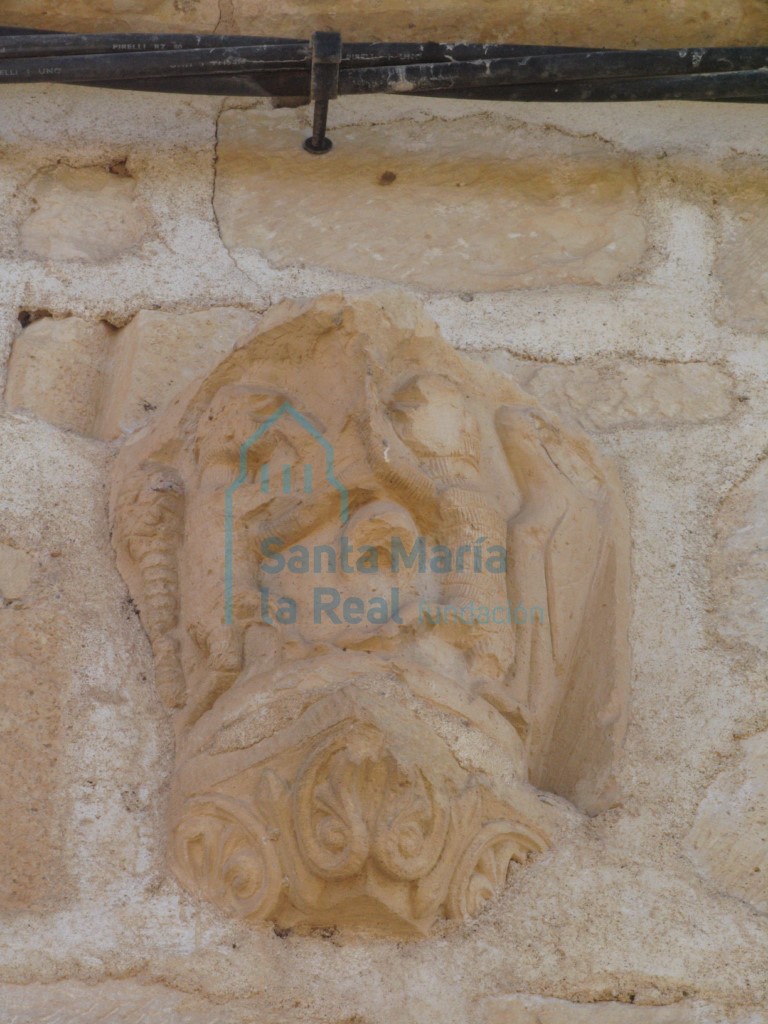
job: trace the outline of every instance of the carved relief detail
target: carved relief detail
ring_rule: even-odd
[[[182,706],[185,698],[185,684],[180,662],[177,636],[179,589],[177,554],[178,539],[183,527],[184,502],[183,487],[177,474],[170,468],[153,467],[129,480],[116,509],[114,535],[116,543],[125,545],[128,556],[136,567],[141,592],[137,596],[142,620],[152,645],[158,690],[165,705],[170,708]]]
[[[172,717],[177,747],[170,802],[169,861],[182,886],[228,913],[285,927],[349,927],[387,934],[425,934],[437,920],[471,917],[504,885],[509,869],[550,846],[562,812],[533,788],[553,791],[593,814],[618,799],[612,773],[627,719],[628,546],[626,518],[615,479],[584,436],[566,429],[512,381],[493,374],[450,349],[416,304],[404,296],[349,301],[330,295],[303,305],[287,303],[267,313],[257,333],[125,445],[117,460],[112,501],[113,543],[154,652],[158,690]]]
[[[192,892],[201,892],[225,911],[253,920],[276,919],[285,924],[330,925],[340,918],[389,932],[425,932],[439,914],[449,919],[473,916],[504,884],[511,864],[521,864],[550,845],[544,833],[497,797],[480,779],[454,771],[449,778],[430,768],[429,749],[422,751],[419,763],[405,763],[384,730],[365,718],[350,719],[346,708],[336,726],[305,743],[299,752],[289,749],[249,775],[246,796],[215,789],[187,799],[171,829],[172,858],[179,880]],[[437,743],[424,733],[427,748]],[[235,790],[243,794],[242,779]]]

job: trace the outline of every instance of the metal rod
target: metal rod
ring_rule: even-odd
[[[342,52],[341,36],[337,33],[324,33],[318,32],[312,36],[312,67],[311,98],[314,102],[312,136],[304,141],[304,149],[314,155],[320,155],[328,152],[332,147],[332,142],[326,135],[329,101],[338,96],[339,68]]]
[[[332,141],[326,136],[327,121],[330,101],[326,98],[315,100],[313,112],[313,128],[312,135],[304,141],[304,147],[306,151],[314,155],[320,155],[332,149]]]

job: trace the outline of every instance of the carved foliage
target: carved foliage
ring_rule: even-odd
[[[548,842],[539,829],[522,821],[475,777],[465,777],[463,788],[423,766],[404,763],[385,733],[371,723],[342,721],[333,731],[306,746],[297,776],[290,779],[291,752],[256,772],[248,784],[252,799],[214,790],[187,800],[172,830],[172,854],[176,872],[187,889],[204,895],[226,911],[249,919],[273,919],[282,924],[325,925],[340,920],[354,922],[365,913],[367,926],[392,930],[425,932],[439,914],[451,919],[472,916],[504,885],[510,865],[546,848]]]

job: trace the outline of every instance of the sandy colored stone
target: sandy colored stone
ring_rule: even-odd
[[[115,259],[141,244],[153,225],[153,218],[147,206],[135,197],[136,183],[131,177],[110,173],[106,168],[58,166],[54,170],[41,172],[31,186],[30,193],[34,209],[21,226],[20,236],[23,249],[26,253],[42,258],[60,260],[81,260],[98,263]]]
[[[174,719],[177,741],[169,820],[170,862],[182,886],[235,917],[289,926],[342,927],[393,934],[424,935],[438,919],[468,920],[504,887],[507,875],[550,846],[555,817],[530,784],[553,790],[593,813],[616,801],[613,772],[626,721],[628,658],[626,639],[628,553],[625,515],[615,480],[582,434],[566,431],[513,383],[456,354],[414,301],[396,292],[375,300],[331,296],[273,307],[252,339],[191,387],[121,453],[115,468],[112,504],[113,542],[155,654],[157,686]],[[340,612],[317,612],[333,595]]]
[[[0,1000],[14,1024],[308,1024],[368,1024],[370,1017],[358,1015],[307,1015],[307,1010],[298,1005],[275,1010],[264,1006],[262,1001],[229,999],[224,1002],[212,1002],[195,994],[182,992],[160,985],[125,979],[89,985],[78,981],[64,981],[48,985],[0,986]],[[526,995],[511,995],[484,1000],[481,1016],[470,1018],[480,1024],[659,1024],[766,1024],[768,1016],[758,1008],[742,1008],[729,1011],[703,1002],[687,1000],[671,1005],[644,1006],[615,1002],[581,1004]],[[408,1024],[416,1024],[417,1017],[407,1017]],[[420,1023],[427,1024],[427,1018],[422,1017]]]
[[[147,32],[170,31],[191,32],[213,30],[219,18],[220,8],[218,0],[94,0],[21,0],[8,0],[2,5],[3,24],[62,31],[85,32]]]
[[[462,350],[507,346],[528,365],[600,364],[703,363],[725,368],[740,399],[728,416],[692,429],[617,429],[600,437],[619,465],[632,515],[634,681],[630,729],[620,769],[624,804],[589,820],[572,811],[576,825],[545,854],[511,876],[504,892],[472,922],[426,942],[399,944],[334,934],[292,935],[246,924],[187,894],[170,875],[164,826],[175,744],[155,690],[150,646],[113,561],[106,520],[108,474],[117,446],[97,444],[29,417],[0,416],[3,539],[36,553],[35,532],[8,527],[8,505],[60,549],[75,551],[64,590],[40,566],[17,607],[43,589],[64,615],[55,633],[57,694],[67,693],[60,759],[49,771],[42,761],[50,751],[37,739],[2,772],[19,770],[23,793],[51,784],[64,824],[65,871],[52,835],[21,799],[14,812],[25,840],[11,856],[8,836],[0,842],[0,865],[23,864],[12,913],[3,914],[0,962],[3,978],[36,982],[24,992],[0,990],[0,1016],[13,1020],[28,999],[25,1022],[66,1024],[89,1012],[105,1024],[125,1024],[137,1001],[139,1024],[216,1022],[247,1024],[481,1024],[484,999],[505,993],[557,993],[559,1015],[636,1014],[695,1007],[699,1024],[756,1024],[768,1003],[768,914],[699,872],[684,850],[696,808],[724,763],[731,772],[731,735],[765,727],[765,687],[755,651],[728,651],[708,633],[709,563],[720,500],[737,473],[750,471],[764,446],[765,349],[761,326],[746,333],[724,300],[712,258],[717,212],[705,199],[741,190],[739,175],[709,173],[728,152],[765,150],[764,111],[759,105],[653,104],[509,106],[486,115],[498,131],[527,120],[612,140],[616,152],[631,151],[643,173],[643,206],[653,238],[641,271],[609,288],[571,287],[496,293],[465,303],[455,293],[430,297],[430,308],[450,342]],[[2,352],[12,346],[19,309],[50,309],[94,321],[104,315],[124,323],[140,309],[187,310],[214,304],[260,308],[283,297],[350,287],[347,279],[297,264],[275,274],[256,255],[243,258],[241,275],[217,238],[210,205],[216,101],[58,87],[3,88],[3,195],[7,231],[0,322]],[[148,174],[142,183],[168,244],[148,244],[125,260],[97,266],[13,258],[25,180],[60,159],[96,164],[127,155]],[[466,106],[378,97],[336,105],[335,119],[379,121],[411,113],[442,118],[441,133],[460,133]],[[48,669],[36,651],[15,672],[15,682],[35,680],[24,715],[34,718]],[[615,17],[577,23],[582,36],[624,31],[636,6],[622,3]],[[69,886],[67,903],[29,901],[51,878],[54,894]],[[685,154],[689,170],[673,180],[663,150]],[[57,978],[126,978],[102,988]],[[736,793],[741,823],[759,824]],[[663,10],[664,31],[677,18],[678,4]],[[59,6],[61,23],[81,5]],[[163,978],[168,989],[134,985]],[[258,644],[249,639],[249,658],[259,658]],[[484,5],[462,13],[479,20]]]
[[[9,410],[30,412],[56,425],[104,440],[112,440],[146,422],[154,412],[165,407],[192,379],[207,371],[253,331],[259,318],[255,314],[237,308],[216,307],[203,311],[176,313],[142,310],[120,331],[103,322],[92,323],[75,317],[61,319],[41,318],[24,329],[13,344],[5,396]]]
[[[531,43],[619,47],[707,45],[752,45],[768,28],[765,6],[757,0],[682,0],[671,7],[654,0],[631,0],[620,4],[615,0],[552,0],[545,4],[530,5],[521,0],[494,0],[471,8],[457,0],[427,0],[417,5],[364,3],[360,0],[294,0],[278,6],[266,0],[129,0],[113,3],[83,0],[67,3],[48,0],[9,0],[2,10],[5,23],[74,31],[130,30],[134,31],[205,30],[235,31],[253,34],[307,37],[317,29],[336,29],[350,39],[410,40],[415,39],[514,41]]]
[[[722,419],[732,411],[734,401],[730,378],[718,368],[702,363],[675,364],[671,363],[629,363],[589,365],[523,365],[512,369],[525,374],[525,386],[549,408],[573,416],[587,429],[600,431],[627,428],[651,427],[668,424],[698,424]]]
[[[77,317],[58,319],[43,317],[24,328],[14,341],[8,371],[5,400],[8,410],[29,412],[57,426],[88,434],[94,431],[96,411],[103,385],[103,365],[106,352],[113,339],[114,329],[104,322],[89,322]]]
[[[215,205],[223,240],[231,250],[257,248],[278,268],[299,261],[343,272],[446,291],[490,291],[556,284],[607,284],[636,265],[644,250],[645,236],[632,166],[598,141],[570,139],[543,132],[499,128],[476,116],[453,122],[451,130],[407,121],[334,130],[335,148],[321,160],[308,159],[301,149],[302,136],[291,116],[232,109],[219,122],[219,155]]]
[[[145,984],[129,979],[89,985],[78,981],[67,981],[49,985],[0,986],[0,1002],[13,1024],[285,1024],[286,1014],[265,1010],[257,1000],[212,1002],[195,995],[177,991],[159,984]],[[291,1014],[289,1020],[298,1022],[299,1018]]]
[[[716,261],[716,268],[725,301],[721,314],[721,321],[748,331],[763,331],[768,321],[768,213],[766,209],[767,187],[764,181],[761,188],[755,187],[751,193],[729,196],[726,191],[719,205],[720,235]]]
[[[762,912],[768,911],[768,734],[762,733],[744,742],[744,755],[736,767],[721,774],[709,789],[699,808],[687,845],[692,860],[707,879],[730,895],[748,902]]]
[[[633,0],[620,4],[615,0],[550,0],[545,4],[532,5],[524,0],[494,0],[471,8],[457,0],[433,0],[413,5],[398,3],[382,6],[357,0],[329,3],[325,0],[293,0],[277,9],[266,0],[232,0],[233,24],[241,31],[305,36],[318,27],[338,30],[351,39],[402,39],[479,40],[589,46],[624,47],[730,44],[752,45],[756,34],[768,30],[768,16],[759,0],[683,0],[670,8],[652,0]]]
[[[581,1004],[565,1000],[541,998],[535,996],[513,995],[488,1000],[486,1004],[487,1015],[483,1024],[766,1024],[768,1015],[756,1007],[752,1009],[744,1008],[730,1011],[699,1002],[686,1000],[669,1005],[640,1005],[609,1001]]]
[[[193,313],[173,313],[143,310],[124,328],[117,333],[105,370],[105,389],[100,398],[95,434],[100,439],[111,440],[145,422],[156,410],[164,408],[189,382],[212,369],[219,360],[253,331],[258,319],[253,313],[235,308],[213,308]]]
[[[34,560],[28,552],[5,543],[0,543],[0,600],[11,601],[21,598],[27,590],[31,582],[34,568]]]
[[[742,642],[768,653],[768,460],[763,460],[725,499],[716,520],[711,563],[713,595],[713,622],[720,637],[727,643]]]
[[[58,791],[56,771],[59,754],[59,728],[61,717],[61,697],[64,678],[58,661],[62,622],[55,614],[45,611],[0,606],[0,813],[4,826],[0,831],[0,908],[11,910],[26,910],[44,907],[62,890],[61,796]]]

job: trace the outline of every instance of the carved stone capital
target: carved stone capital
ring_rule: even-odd
[[[615,477],[582,434],[566,428],[512,381],[467,360],[449,347],[415,302],[399,294],[348,301],[338,295],[276,307],[264,317],[257,333],[190,388],[124,447],[116,462],[112,506],[113,537],[119,565],[140,611],[155,657],[157,686],[173,722],[177,744],[170,805],[170,864],[185,890],[243,918],[291,927],[343,927],[401,935],[424,935],[437,920],[469,917],[503,887],[507,875],[554,842],[556,801],[542,801],[534,787],[555,793],[593,814],[617,801],[613,770],[626,722],[628,671],[628,546],[626,517]]]
[[[181,784],[193,789],[188,796],[175,792],[171,844],[173,869],[187,890],[212,900],[224,910],[252,920],[270,919],[285,927],[301,924],[313,926],[362,925],[381,932],[425,933],[438,916],[453,919],[472,915],[503,886],[510,864],[520,864],[549,845],[544,816],[523,785],[502,797],[482,775],[463,769],[447,745],[408,708],[352,684],[319,699],[297,722],[261,743],[215,753],[216,745],[195,757],[180,776]],[[459,719],[456,727],[472,728]]]

